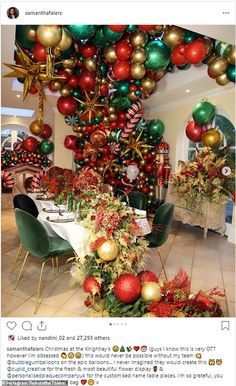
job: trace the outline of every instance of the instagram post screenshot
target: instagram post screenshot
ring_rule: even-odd
[[[2,1],[1,6],[1,282],[1,386],[78,386],[82,385],[115,386],[140,386],[235,385],[235,140],[235,2],[169,1],[128,1],[46,2]]]

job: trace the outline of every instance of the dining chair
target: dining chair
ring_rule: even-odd
[[[16,289],[20,280],[22,276],[25,264],[29,255],[30,254],[37,258],[41,260],[41,266],[39,279],[37,289],[37,293],[35,309],[34,313],[36,314],[39,306],[39,302],[43,278],[44,268],[45,264],[50,260],[54,262],[54,259],[58,270],[58,257],[62,256],[68,253],[74,252],[71,246],[67,241],[63,239],[58,236],[50,236],[40,221],[30,214],[20,209],[16,208],[15,211],[15,217],[21,243],[26,250],[27,251],[25,256],[17,279],[16,284],[14,289]]]
[[[128,194],[129,202],[129,206],[133,207],[134,208],[142,210],[146,210],[147,204],[147,199],[145,194],[141,192],[132,192]]]
[[[27,195],[23,194],[18,194],[13,197],[13,201],[14,209],[18,208],[19,209],[23,210],[28,213],[37,218],[37,217],[39,213],[36,205],[32,199]],[[15,271],[14,270],[19,257],[22,252],[23,247],[21,243],[20,242],[15,258],[12,268],[11,272]]]
[[[166,270],[165,272],[164,264],[159,247],[163,245],[166,241],[169,235],[172,222],[173,218],[174,206],[172,203],[165,203],[157,209],[153,219],[152,228],[152,232],[148,234],[144,237],[149,241],[149,248],[156,248],[160,259],[162,270],[164,273],[165,279],[167,280]]]

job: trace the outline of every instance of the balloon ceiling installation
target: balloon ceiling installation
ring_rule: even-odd
[[[173,73],[174,69],[187,70],[193,65],[204,64],[202,71],[208,71],[208,76],[222,86],[235,81],[235,47],[233,46],[173,25],[71,25],[57,26],[53,25],[27,26],[16,26],[16,40],[15,65],[6,65],[13,70],[7,77],[16,77],[24,86],[24,95],[39,93],[39,109],[38,118],[30,126],[31,134],[40,135],[43,140],[38,148],[45,155],[54,147],[45,136],[45,125],[43,121],[43,100],[45,96],[45,87],[58,96],[57,109],[64,117],[66,124],[72,127],[74,134],[66,136],[64,144],[66,148],[74,151],[74,159],[78,169],[88,166],[97,170],[111,185],[121,187],[127,191],[133,189],[140,190],[149,195],[149,205],[154,199],[154,190],[156,175],[156,147],[161,140],[164,132],[164,124],[159,120],[147,122],[142,118],[143,110],[142,101],[148,98],[156,89],[160,80],[168,73]],[[195,112],[201,117],[187,129],[189,134],[198,140],[205,130],[204,113]],[[139,171],[135,179],[129,179],[128,165]]]

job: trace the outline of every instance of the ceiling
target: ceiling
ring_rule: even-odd
[[[176,69],[173,73],[169,73],[159,81],[157,89],[153,95],[149,99],[144,101],[144,108],[148,111],[155,109],[157,111],[168,107],[168,106],[181,100],[198,95],[203,97],[207,94],[212,93],[220,88],[213,79],[209,78],[207,74],[207,65],[201,64],[184,71]],[[23,103],[22,96],[22,85],[18,82],[10,78],[2,78],[2,106],[9,107],[37,109],[38,101],[37,95],[32,95],[28,96]],[[232,43],[234,43],[235,34],[235,30],[234,26],[188,26],[184,25],[183,27],[213,38]],[[15,26],[2,26],[2,50],[1,54],[2,58],[2,63],[14,63],[14,48]],[[47,95],[47,100],[45,106],[45,114],[49,114],[56,105],[58,94],[51,94]],[[2,64],[1,71],[3,75],[9,72],[9,69]],[[225,90],[235,87],[233,83],[228,84],[222,88]],[[189,90],[188,94],[185,90]],[[19,99],[16,95],[20,95]]]

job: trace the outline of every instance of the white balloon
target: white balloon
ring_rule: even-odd
[[[131,182],[136,179],[139,173],[139,169],[136,164],[132,164],[127,167],[126,172],[127,177]]]

